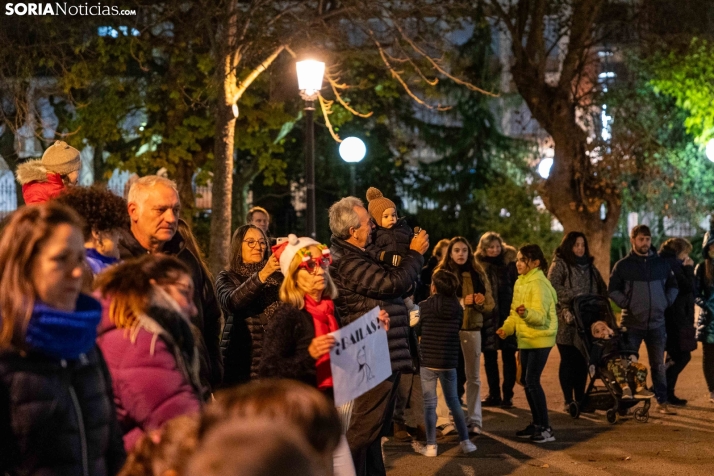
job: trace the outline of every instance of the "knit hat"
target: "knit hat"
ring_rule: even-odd
[[[278,245],[272,247],[273,253],[279,261],[281,271],[285,277],[287,276],[290,265],[295,256],[299,250],[306,247],[319,245],[320,243],[309,237],[302,237],[298,238],[295,234],[288,234],[288,240]]]
[[[48,172],[56,173],[62,175],[66,175],[79,170],[81,166],[80,153],[77,149],[67,144],[66,142],[58,140],[45,151],[42,157],[41,162]]]
[[[389,208],[396,208],[395,203],[383,196],[381,191],[371,186],[367,191],[366,196],[368,202],[368,211],[377,224],[381,226],[381,219],[384,211]]]

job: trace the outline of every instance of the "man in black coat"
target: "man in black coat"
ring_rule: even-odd
[[[423,264],[423,255],[429,247],[428,236],[423,230],[411,241],[410,250],[396,267],[384,264],[365,250],[369,242],[374,225],[362,202],[354,197],[346,197],[332,205],[329,211],[330,227],[333,234],[331,241],[331,253],[333,258],[330,273],[339,291],[335,303],[343,324],[348,324],[377,306],[389,313],[390,325],[388,341],[393,374],[390,378],[355,400],[347,437],[358,475],[386,475],[381,452],[381,435],[390,426],[400,371],[412,371],[412,363],[409,345],[409,316],[402,298],[416,280]]]
[[[162,253],[174,256],[183,262],[190,270],[195,290],[194,301],[199,313],[192,319],[192,323],[200,332],[197,342],[201,367],[201,379],[203,384],[209,386],[208,390],[216,389],[222,380],[223,364],[219,345],[222,322],[222,314],[216,298],[213,284],[201,265],[200,260],[186,246],[185,240],[177,230],[180,210],[179,194],[174,181],[158,176],[145,176],[134,182],[131,187],[127,198],[129,215],[131,220],[131,234],[126,233],[120,242],[120,254],[122,260],[146,254]]]

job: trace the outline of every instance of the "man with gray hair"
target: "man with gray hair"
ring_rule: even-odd
[[[389,313],[390,327],[387,334],[393,375],[391,377],[355,400],[350,426],[346,435],[349,443],[358,476],[386,474],[381,451],[381,437],[384,429],[389,428],[394,407],[400,371],[413,372],[409,343],[409,315],[402,298],[416,281],[423,264],[423,255],[429,247],[428,235],[422,230],[412,240],[409,251],[396,267],[381,262],[366,250],[375,226],[361,200],[354,197],[346,197],[332,205],[329,210],[329,222],[332,233],[331,244],[332,264],[329,271],[340,293],[335,302],[343,325],[350,323],[375,307],[379,307]]]
[[[201,370],[201,381],[208,391],[215,390],[222,381],[223,367],[219,344],[222,321],[221,311],[215,296],[214,286],[201,265],[200,258],[194,255],[185,245],[185,238],[177,232],[180,209],[179,194],[176,185],[173,181],[163,177],[153,175],[140,178],[131,185],[127,198],[132,233],[126,233],[120,243],[121,260],[143,255],[161,253],[175,256],[185,264],[191,271],[195,292],[193,299],[199,313],[191,321],[200,332],[196,344],[199,351]]]

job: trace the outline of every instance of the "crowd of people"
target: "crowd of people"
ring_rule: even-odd
[[[392,201],[373,188],[367,192],[368,205],[355,197],[342,198],[329,208],[330,245],[305,237],[272,238],[269,211],[255,206],[232,237],[229,266],[213,279],[189,224],[179,218],[181,205],[175,182],[159,176],[145,176],[132,183],[125,200],[102,188],[75,186],[80,152],[60,141],[18,173],[28,203],[4,220],[0,233],[0,474],[87,475],[321,475],[386,475],[382,447],[384,437],[413,442],[414,451],[430,458],[438,454],[438,441],[455,432],[463,453],[478,451],[473,438],[483,431],[483,407],[512,408],[516,382],[522,385],[533,419],[514,435],[540,444],[556,440],[541,377],[554,345],[560,354],[559,378],[566,408],[584,402],[589,363],[576,322],[574,303],[579,296],[600,295],[622,308],[623,353],[608,363],[623,399],[656,398],[658,412],[669,415],[688,402],[675,394],[677,379],[700,341],[704,350],[704,376],[714,404],[714,237],[707,233],[703,246],[704,262],[695,269],[688,240],[671,238],[655,250],[648,227],[638,224],[631,233],[632,252],[616,264],[606,286],[582,233],[567,233],[550,263],[537,244],[509,247],[494,230],[482,235],[474,252],[467,237],[439,240],[425,262],[430,245],[427,231],[411,228]],[[376,307],[387,338],[392,375],[352,401],[336,407],[330,356],[335,332]],[[647,369],[636,357],[643,340],[647,349],[654,396],[646,386]],[[606,342],[615,332],[600,320],[588,332]],[[481,391],[481,353],[484,359],[488,393]],[[407,426],[406,410],[410,408],[417,425]],[[701,311],[695,328],[695,304]]]

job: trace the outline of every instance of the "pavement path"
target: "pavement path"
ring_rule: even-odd
[[[564,400],[558,381],[559,352],[553,348],[543,376],[552,425],[557,441],[539,445],[515,438],[514,433],[530,423],[530,414],[522,387],[516,386],[515,407],[511,410],[483,409],[484,434],[473,439],[479,450],[466,456],[461,453],[456,436],[440,444],[437,458],[428,458],[414,453],[410,444],[389,440],[384,446],[388,476],[449,475],[547,475],[554,474],[598,476],[603,475],[714,475],[714,404],[710,403],[702,371],[702,349],[694,351],[692,360],[680,377],[677,387],[678,397],[689,399],[689,404],[674,416],[656,414],[653,403],[648,423],[639,423],[630,418],[622,419],[614,425],[607,422],[604,411],[583,415],[576,421],[563,411]],[[642,362],[648,363],[644,346],[641,350]],[[486,387],[485,374],[482,367],[482,388]]]

